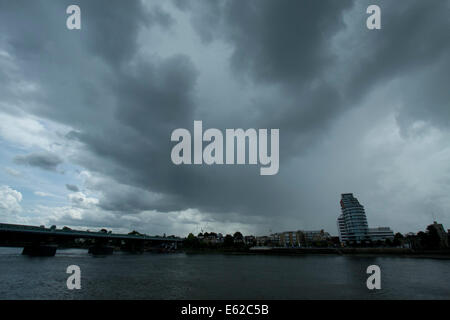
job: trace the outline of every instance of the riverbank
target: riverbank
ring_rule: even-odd
[[[269,255],[292,256],[319,255],[357,256],[384,256],[397,257],[420,258],[439,259],[450,260],[450,250],[417,250],[402,248],[281,248],[261,247],[245,248],[247,247],[235,248],[217,247],[219,248],[179,248],[176,250],[163,250],[159,248],[146,249],[138,252],[163,253],[182,253],[191,254],[246,255]],[[58,249],[77,249],[88,250],[88,247],[69,247],[59,246]],[[131,252],[117,247],[112,251],[117,252]],[[20,248],[24,245],[15,245],[1,246],[0,247],[15,247]]]
[[[182,250],[187,254],[222,254],[245,255],[287,255],[291,256],[314,255],[348,255],[371,256],[388,256],[411,257],[421,258],[444,259],[450,259],[450,250],[438,250],[432,251],[416,250],[404,248],[261,248],[256,247],[252,248],[226,248],[214,249],[210,248],[194,249],[188,249]]]

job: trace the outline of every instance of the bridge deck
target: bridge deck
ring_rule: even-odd
[[[4,224],[0,223],[0,232],[14,232],[18,233],[39,234],[51,236],[67,236],[75,238],[101,238],[106,239],[129,240],[137,240],[160,241],[180,242],[184,239],[176,237],[164,237],[141,235],[115,234],[111,233],[70,230],[53,229],[41,227],[9,224]]]

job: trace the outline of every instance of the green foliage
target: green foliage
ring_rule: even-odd
[[[234,240],[232,236],[228,234],[227,234],[224,239],[224,243],[223,243],[225,247],[230,247],[234,246]]]

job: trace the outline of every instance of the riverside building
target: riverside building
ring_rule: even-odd
[[[394,234],[392,230],[388,227],[378,227],[376,228],[370,228],[369,227],[368,232],[370,239],[374,242],[380,241],[384,242],[387,240],[393,241],[394,239]]]
[[[341,202],[340,200],[341,210],[342,214],[339,216],[337,221],[340,241],[344,243],[352,242],[356,243],[360,243],[364,241],[370,240],[368,229],[368,225],[367,220],[365,213],[364,206],[359,203],[358,199],[354,197],[352,193],[341,194]]]
[[[394,238],[394,232],[388,227],[369,228],[364,208],[364,206],[359,203],[358,199],[354,197],[352,193],[341,194],[341,200],[340,202],[342,214],[337,218],[337,226],[339,233],[340,242],[344,244],[353,243],[360,243],[363,241],[369,241],[376,242],[380,241],[384,242],[388,240],[392,241]]]

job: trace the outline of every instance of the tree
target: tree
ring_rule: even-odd
[[[187,240],[191,241],[195,240],[196,237],[191,233],[190,232],[187,238]]]
[[[241,232],[237,231],[238,232],[235,232],[233,236],[234,240],[243,240],[243,236]]]
[[[227,234],[224,239],[224,246],[227,247],[232,247],[234,244],[234,240],[232,236],[228,234]]]
[[[385,246],[391,247],[393,245],[393,241],[392,243],[391,239],[386,239],[385,243],[387,245]]]
[[[191,233],[190,233],[186,239],[184,241],[184,247],[189,248],[196,248],[200,247],[200,242],[198,238],[196,237]]]
[[[394,240],[393,242],[394,246],[398,246],[402,245],[404,240],[404,236],[400,233],[396,233],[394,236]]]
[[[440,238],[436,229],[433,225],[429,225],[427,228],[426,247],[429,249],[439,249],[440,247]]]
[[[427,237],[428,238],[426,233],[422,231],[421,231],[417,233],[417,236],[419,240],[419,248],[426,248],[427,246],[428,241]]]

